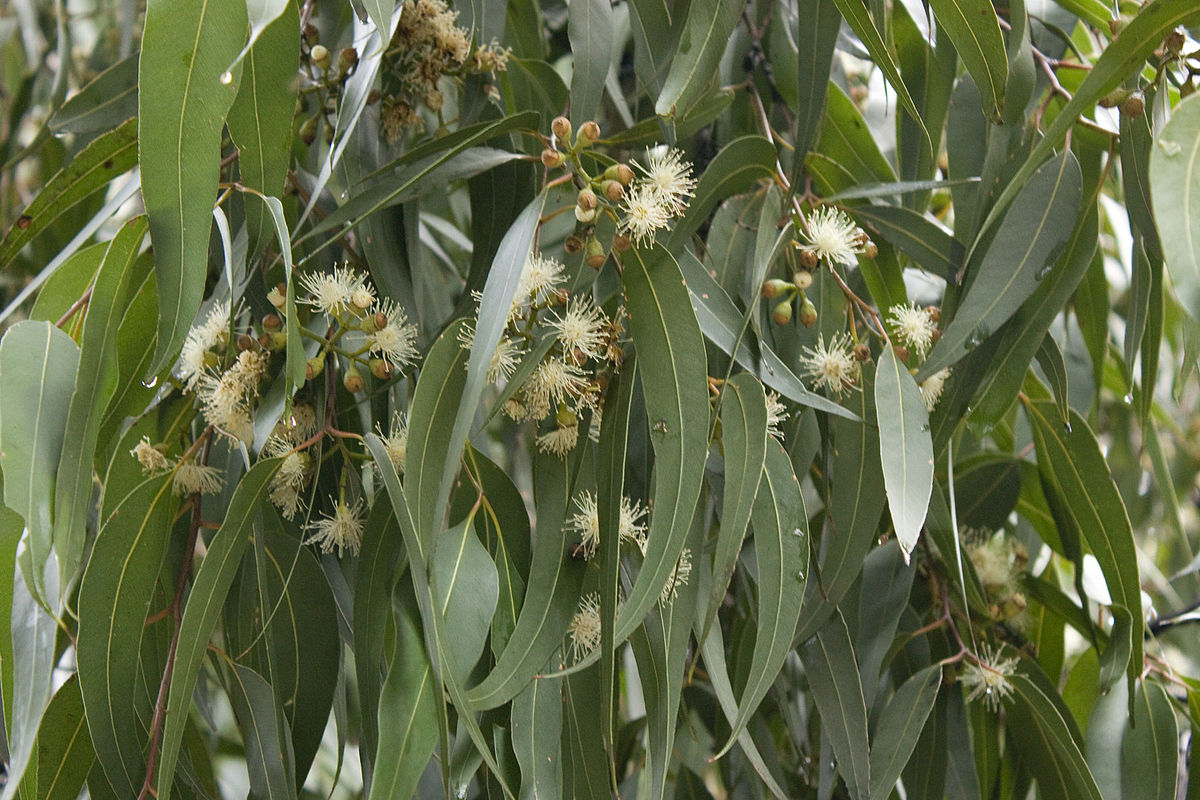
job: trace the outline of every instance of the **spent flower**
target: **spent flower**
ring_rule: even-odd
[[[308,523],[304,528],[310,532],[303,544],[318,544],[324,553],[330,553],[336,550],[339,558],[348,550],[354,554],[358,553],[361,543],[363,531],[362,500],[358,499],[352,504],[340,499],[335,501],[333,514]]]
[[[594,592],[581,598],[578,608],[571,621],[568,631],[571,641],[570,645],[573,659],[577,662],[583,659],[599,646],[601,638],[600,606],[598,593]]]
[[[919,386],[922,398],[927,412],[932,412],[935,408],[943,393],[946,382],[951,373],[951,368],[944,368],[926,378]]]

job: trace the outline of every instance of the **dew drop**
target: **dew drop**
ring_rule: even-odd
[[[1039,269],[1035,276],[1038,281],[1042,280],[1048,276],[1052,272],[1053,268],[1053,264],[1048,264]]]
[[[224,85],[228,85],[232,83],[233,77],[230,71],[225,71],[220,77],[220,82]]]
[[[1127,393],[1123,399],[1126,405],[1133,405],[1134,397],[1132,393]]]
[[[147,388],[153,388],[157,385],[158,379],[157,377],[152,377],[151,379],[142,381],[142,385]]]
[[[985,694],[990,695],[993,693],[993,690],[990,686],[985,688]]]
[[[1070,422],[1064,422],[1063,428],[1066,434],[1072,434],[1073,430]]]
[[[295,428],[298,424],[297,418],[294,415],[290,416],[288,421],[289,427]]]
[[[971,332],[965,344],[968,349],[973,349],[982,343],[988,337],[988,332],[984,327],[979,327]]]
[[[801,529],[797,528],[792,530],[792,535],[797,537],[801,537],[805,534]]]
[[[802,581],[805,579],[805,575],[802,571],[798,571],[796,574],[796,578],[798,581]]]

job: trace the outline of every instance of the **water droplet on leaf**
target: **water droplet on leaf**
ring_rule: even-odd
[[[1073,431],[1070,422],[1064,422],[1063,426],[1065,434],[1071,434]]]
[[[228,85],[232,83],[233,77],[230,71],[225,71],[220,77],[220,82],[224,85]]]
[[[152,377],[151,379],[142,381],[142,385],[147,388],[153,388],[157,385],[158,379],[157,377]]]

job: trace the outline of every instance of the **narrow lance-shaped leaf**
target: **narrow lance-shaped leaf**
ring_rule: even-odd
[[[801,653],[823,729],[828,734],[840,773],[855,800],[867,800],[870,796],[870,771],[866,708],[852,644],[844,621],[839,614],[802,648]]]
[[[563,796],[562,787],[563,781],[561,756],[563,701],[561,694],[562,679],[539,679],[531,682],[526,689],[512,701],[511,730],[513,747],[522,774],[520,800],[550,800]]]
[[[603,96],[605,80],[609,72],[612,57],[613,19],[612,4],[607,0],[579,0],[568,5],[568,33],[573,59],[571,78],[571,121],[576,127],[593,118]],[[563,147],[571,143],[564,142]]]
[[[145,765],[142,747],[145,740],[137,711],[140,707],[149,719],[150,708],[145,708],[138,680],[140,653],[148,608],[155,589],[168,542],[174,505],[169,476],[147,479],[119,504],[97,537],[79,592],[79,622],[77,656],[80,684],[96,754],[111,784],[120,796],[136,796],[144,780]]]
[[[46,597],[42,571],[49,558],[52,544],[52,513],[56,480],[80,352],[70,337],[49,322],[23,321],[11,327],[0,341],[0,465],[4,478],[4,503],[23,517],[29,533],[27,541],[32,565],[32,590],[46,606],[57,606],[59,597]]]
[[[904,559],[907,563],[919,537],[927,513],[933,478],[933,448],[928,425],[928,416],[920,389],[892,348],[885,346],[879,358],[875,382],[875,401],[879,432],[879,449],[889,510]]]
[[[690,5],[677,50],[655,106],[655,114],[670,118],[689,108],[693,101],[698,98],[712,81],[718,64],[745,6],[740,0],[716,0],[712,3],[695,3]]]
[[[964,300],[917,374],[921,380],[956,362],[1010,318],[1048,275],[1069,238],[1079,211],[1082,194],[1082,178],[1078,162],[1070,151],[1065,151],[1041,166],[1022,188],[1020,199],[1006,216],[988,250],[976,261],[968,260],[969,285]]]
[[[1170,119],[1159,135],[1150,156],[1150,187],[1155,217],[1159,230],[1166,232],[1161,241],[1167,268],[1182,304],[1194,318],[1200,319],[1200,97],[1190,96],[1176,106]]]
[[[196,681],[211,636],[252,535],[252,526],[266,499],[272,480],[281,462],[280,458],[257,462],[238,484],[220,528],[208,544],[206,554],[192,584],[179,629],[174,669],[167,699],[167,711],[156,774],[157,795],[162,800],[170,800],[175,769]]]
[[[137,89],[138,57],[136,53],[120,60],[103,70],[77,93],[68,98],[49,118],[49,128],[56,133],[88,134],[111,130],[136,116],[137,110]],[[132,126],[134,134],[130,138],[130,148],[136,152],[136,122]]]
[[[117,361],[118,332],[125,310],[147,271],[145,262],[139,263],[138,253],[146,231],[145,217],[138,217],[121,228],[108,246],[103,263],[92,287],[82,333],[79,367],[69,408],[55,491],[54,546],[64,578],[73,576],[83,555],[86,516],[93,489],[93,464],[101,422],[109,402],[118,388],[119,371]]]
[[[787,455],[777,443],[771,441],[767,448],[761,483],[753,507],[754,550],[758,573],[757,629],[753,654],[735,722],[730,736],[718,757],[728,750],[772,685],[792,648],[793,639],[798,623],[808,575],[809,543],[805,503]]]
[[[59,689],[47,709],[40,726],[38,744],[37,797],[41,800],[76,800],[94,760],[94,752],[88,730],[76,673]]]
[[[875,729],[874,742],[870,753],[871,783],[870,800],[886,800],[915,748],[936,699],[941,683],[941,666],[934,663],[907,679],[886,706]]]
[[[142,192],[156,254],[160,315],[159,334],[152,372],[157,374],[175,358],[203,297],[212,209],[218,185],[221,136],[227,112],[235,98],[236,75],[227,72],[246,38],[247,21],[245,0],[151,0],[146,10],[139,71],[138,151]]]
[[[1125,730],[1122,745],[1122,800],[1173,800],[1176,796],[1176,784],[1178,775],[1179,745],[1178,727],[1171,698],[1162,685],[1155,681],[1143,679],[1134,697],[1132,726]]]
[[[61,216],[137,163],[137,121],[131,120],[116,129],[94,140],[48,181],[34,200],[0,242],[0,269],[6,268],[25,246]]]
[[[931,0],[931,5],[940,29],[949,37],[968,71],[981,91],[984,101],[986,114],[994,121],[999,121],[1000,110],[1004,103],[1005,86],[1008,75],[1008,63],[1004,40],[992,4],[987,0]]]

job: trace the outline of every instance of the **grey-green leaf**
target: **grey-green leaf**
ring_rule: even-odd
[[[875,730],[870,754],[871,800],[886,800],[900,776],[917,743],[941,686],[941,665],[933,664],[913,675],[900,687],[883,711]]]
[[[152,372],[158,372],[172,361],[181,346],[203,297],[212,209],[219,179],[220,143],[226,115],[236,95],[236,76],[226,72],[248,36],[245,0],[154,0],[147,5],[139,66],[138,116],[138,150],[143,198],[156,254],[160,315],[159,334]]]
[[[939,27],[948,35],[968,71],[981,91],[987,116],[998,123],[1003,102],[1008,74],[1008,63],[1003,35],[999,26],[995,10],[989,0],[929,0]]]
[[[905,366],[898,359],[893,348],[885,346],[879,358],[875,382],[875,401],[879,432],[879,448],[888,506],[901,550],[907,563],[919,537],[927,513],[933,478],[933,447],[929,431],[928,416],[920,389]]]
[[[1200,97],[1190,96],[1176,106],[1169,121],[1158,136],[1150,156],[1150,188],[1156,222],[1159,230],[1164,232],[1161,242],[1167,268],[1181,302],[1194,318],[1200,318]]]
[[[718,64],[744,8],[744,3],[739,0],[708,0],[690,4],[678,46],[662,89],[656,101],[655,111],[659,116],[672,117],[690,107],[714,79]]]

